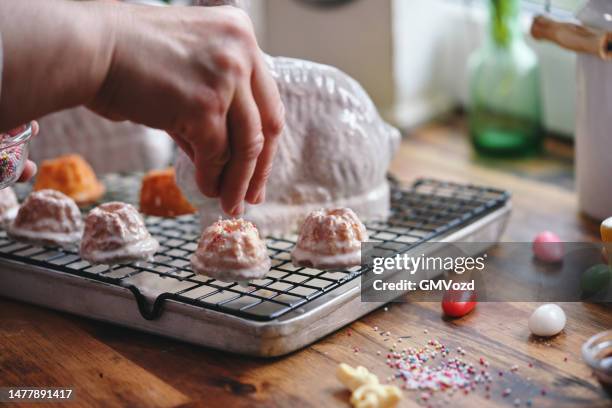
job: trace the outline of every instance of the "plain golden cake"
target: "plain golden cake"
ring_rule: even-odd
[[[79,206],[90,204],[95,202],[101,198],[105,191],[103,184],[99,182],[92,168],[80,155],[74,154],[70,154],[53,159],[43,161],[39,168],[34,187],[35,191],[46,189],[51,189],[60,191],[73,199]]]
[[[311,212],[302,225],[296,245],[292,252],[292,262],[299,266],[310,266],[323,269],[353,266],[361,264],[361,244],[368,239],[367,232],[363,224],[352,210],[348,208],[336,208],[332,209],[322,209]]]
[[[196,209],[188,202],[175,182],[175,172],[173,167],[162,170],[153,170],[146,174],[143,179],[140,194],[140,211],[145,214],[149,215],[165,217],[173,217],[181,215],[195,213]]]
[[[9,236],[17,240],[46,245],[70,246],[77,243],[81,237],[83,229],[83,223],[80,211],[73,199],[56,190],[45,189],[31,193],[20,207],[14,220],[8,229]]]
[[[228,282],[243,281],[262,278],[270,270],[271,262],[266,246],[257,229],[251,222],[240,219],[228,219],[217,221],[204,230],[199,241],[198,246],[191,259],[192,272]]]
[[[96,207],[90,211],[85,220],[85,227],[79,253],[83,259],[94,264],[105,264],[109,265],[151,259],[159,247],[159,243],[150,234],[141,215],[136,208],[129,204],[121,202],[108,202]]]

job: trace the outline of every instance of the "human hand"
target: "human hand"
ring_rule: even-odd
[[[110,66],[102,87],[88,107],[111,119],[125,119],[166,130],[193,161],[196,169],[196,180],[202,193],[209,197],[220,197],[224,212],[236,217],[243,212],[243,200],[255,204],[265,199],[265,188],[284,123],[284,109],[275,83],[268,70],[256,41],[250,19],[242,10],[230,7],[185,8],[175,7],[166,8],[120,5],[113,5],[112,10],[116,17],[110,38],[114,38],[114,50]]]

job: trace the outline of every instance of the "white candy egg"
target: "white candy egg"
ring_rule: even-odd
[[[546,304],[540,306],[533,312],[528,321],[528,327],[533,334],[539,336],[553,336],[562,331],[566,323],[566,316],[562,308],[555,304]]]

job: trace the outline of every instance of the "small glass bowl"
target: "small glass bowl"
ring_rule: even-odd
[[[593,336],[584,343],[582,347],[582,356],[586,363],[593,371],[597,378],[608,393],[612,392],[612,330],[607,330]]]
[[[29,142],[32,135],[32,123],[21,126],[6,133],[0,134],[0,189],[13,185],[19,178],[22,172],[28,157],[29,149]]]

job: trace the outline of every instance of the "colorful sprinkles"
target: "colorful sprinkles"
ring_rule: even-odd
[[[20,144],[9,147],[0,148],[0,182],[1,188],[16,181],[19,176],[20,167],[23,157],[24,144]],[[15,137],[22,133],[26,129],[25,125],[12,130],[7,133],[0,133],[0,145],[10,142]]]
[[[433,391],[450,389],[455,390],[461,390],[465,393],[469,393],[477,384],[491,382],[491,375],[483,370],[479,371],[472,365],[459,358],[451,357],[447,358],[451,352],[448,347],[433,338],[425,348],[417,348],[409,347],[400,352],[387,353],[387,365],[396,370],[396,378],[403,382],[402,387],[406,389],[414,389]],[[438,358],[440,356],[438,365],[425,364]],[[459,347],[456,352],[462,356],[465,352]]]
[[[476,358],[473,363],[466,358],[467,352],[460,346],[453,348],[437,339],[433,338],[428,341],[425,346],[404,346],[400,343],[412,336],[392,336],[390,332],[376,326],[372,330],[381,336],[383,341],[397,341],[388,346],[387,352],[375,351],[375,355],[384,357],[386,365],[394,371],[391,376],[387,377],[387,383],[395,382],[401,389],[419,392],[413,395],[419,403],[425,406],[436,406],[453,404],[451,398],[455,394],[468,395],[477,391],[486,399],[491,399],[495,397],[506,399],[509,405],[531,407],[534,403],[528,394],[525,399],[517,398],[524,396],[524,392],[513,392],[512,388],[506,386],[502,388],[504,383],[508,384],[512,375],[519,375],[520,367],[516,363],[503,370],[490,368],[490,362],[483,357]],[[535,388],[532,397],[538,394],[545,396],[547,391],[543,388]],[[434,404],[434,397],[437,393],[444,393]],[[365,352],[352,345],[353,353]],[[530,368],[535,367],[531,361],[525,365]],[[349,328],[347,336],[353,335]],[[506,379],[506,373],[511,377]],[[423,333],[428,334],[426,328]],[[526,381],[531,381],[529,376]]]
[[[0,154],[0,182],[11,179],[16,176],[21,159],[21,146],[16,146],[3,150]]]

